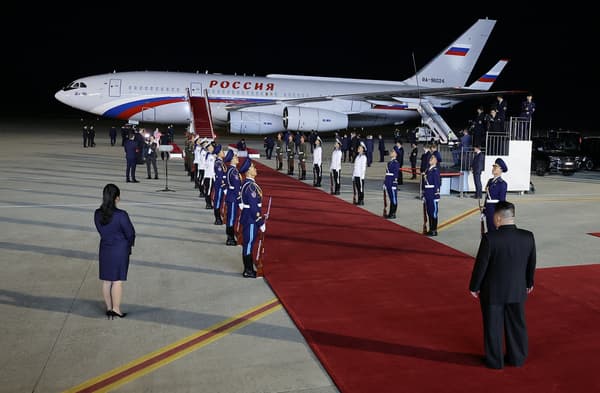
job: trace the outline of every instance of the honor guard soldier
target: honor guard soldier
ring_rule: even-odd
[[[202,187],[205,171],[205,159],[207,150],[205,148],[208,143],[207,139],[204,138],[198,142],[198,141],[194,150],[194,165],[196,169],[195,188],[198,188],[200,190],[199,197],[204,197],[203,187]]]
[[[404,148],[403,148],[401,140],[397,140],[394,147],[395,147],[397,155],[396,160],[397,160],[399,164],[398,173],[398,185],[403,185],[403,176],[402,169],[404,162]]]
[[[205,167],[204,182],[203,186],[204,190],[204,196],[206,203],[205,209],[213,209],[211,194],[212,193],[215,176],[214,169],[215,157],[213,153],[215,148],[214,144],[209,144],[207,147],[207,151],[205,157]]]
[[[276,167],[278,171],[282,170],[283,164],[283,154],[285,149],[285,145],[283,139],[283,137],[281,133],[277,133],[277,138],[275,142]]]
[[[331,188],[331,194],[340,195],[341,166],[342,158],[343,154],[341,148],[341,144],[339,140],[336,140],[332,153],[330,166],[331,176],[331,181],[333,182],[333,186]]]
[[[321,138],[317,136],[315,142],[315,146],[313,152],[313,186],[317,187],[321,187],[322,175],[322,145],[321,147],[322,142]]]
[[[228,150],[223,162],[228,165],[226,175],[226,192],[225,196],[226,210],[226,232],[227,238],[226,245],[234,246],[238,243],[235,238],[235,227],[237,216],[237,207],[241,200],[240,198],[241,180],[239,172],[236,166],[238,163],[238,157],[234,154],[233,150]]]
[[[429,223],[429,230],[427,233],[428,236],[437,236],[438,212],[440,198],[441,178],[436,155],[432,154],[429,161],[429,167],[423,175],[422,189],[423,193],[423,199]]]
[[[365,154],[366,147],[364,143],[360,142],[357,149],[358,154],[354,160],[353,179],[354,193],[358,195],[358,199],[352,202],[355,204],[358,205],[364,205],[364,180],[366,173],[367,162],[367,158]]]
[[[491,232],[496,230],[494,223],[494,219],[495,205],[500,201],[506,201],[507,183],[501,177],[502,173],[507,172],[508,168],[504,161],[498,157],[493,165],[492,172],[493,177],[488,180],[486,187],[486,197],[484,207],[484,212],[486,219],[487,232]]]
[[[242,277],[255,278],[256,274],[254,267],[252,252],[257,236],[258,230],[266,231],[265,218],[261,213],[262,205],[262,190],[255,181],[257,171],[250,158],[246,158],[240,169],[240,173],[245,174],[245,179],[240,191],[240,207],[242,210],[240,216],[240,223],[242,227],[242,235],[243,239],[242,254],[244,269]]]
[[[410,157],[411,169],[412,175],[410,179],[412,180],[416,179],[416,166],[418,154],[418,148],[416,144],[417,143],[412,143],[411,146],[412,150],[411,151]]]
[[[397,159],[399,153],[399,149],[395,145],[390,153],[391,160],[388,162],[384,182],[384,188],[389,198],[390,203],[389,212],[386,218],[392,219],[396,219],[396,212],[398,203],[397,196],[398,174],[400,170],[400,165]]]
[[[293,140],[293,135],[290,133],[288,136],[288,138],[286,146],[286,153],[288,164],[288,169],[287,174],[289,175],[293,175],[294,169],[294,160],[295,148],[295,144]]]
[[[307,149],[307,145],[305,141],[305,137],[301,134],[298,146],[298,153],[299,169],[302,173],[299,173],[299,179],[301,180],[305,180],[306,178],[306,165]]]
[[[215,175],[214,182],[213,205],[215,220],[214,225],[222,225],[223,223],[221,215],[222,206],[223,208],[226,186],[226,168],[223,161],[224,153],[220,144],[218,144],[213,151],[216,156],[214,164],[214,171]]]

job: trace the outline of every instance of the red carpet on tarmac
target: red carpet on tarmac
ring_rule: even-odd
[[[593,236],[600,237],[600,232],[596,232],[598,233],[588,233]]]
[[[420,392],[470,392],[483,390],[487,393],[522,392],[600,392],[600,373],[597,368],[600,351],[600,265],[543,269],[537,270],[535,288],[526,309],[530,341],[530,356],[523,368],[508,367],[501,371],[486,369],[481,362],[483,352],[482,327],[478,301],[470,296],[467,289],[474,258],[330,195],[328,189],[320,190],[259,164],[257,182],[263,187],[263,209],[272,196],[272,206],[265,239],[264,270],[266,279],[341,392],[345,393]],[[421,211],[406,211],[400,206],[397,214],[421,214]],[[350,190],[350,185],[342,183],[342,190]]]

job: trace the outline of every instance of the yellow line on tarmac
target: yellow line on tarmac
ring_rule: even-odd
[[[144,356],[65,391],[64,393],[81,392],[107,392],[153,371],[217,340],[243,327],[268,315],[282,307],[278,299],[273,299],[215,325]]]
[[[464,212],[450,219],[445,221],[438,225],[438,231],[454,225],[475,213],[479,213],[479,207],[475,207]]]

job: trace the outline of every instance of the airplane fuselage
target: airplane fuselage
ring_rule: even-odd
[[[383,81],[368,81],[333,78],[297,79],[287,78],[147,71],[103,74],[81,78],[56,94],[56,98],[67,105],[101,116],[118,119],[160,123],[189,123],[191,115],[187,99],[188,91],[190,96],[202,96],[207,95],[215,125],[224,126],[230,122],[231,106],[238,112],[261,114],[272,123],[263,133],[298,128],[290,124],[284,125],[285,109],[290,107],[308,110],[318,109],[346,115],[349,120],[332,119],[330,130],[346,128],[398,124],[418,117],[414,98],[403,101],[352,99],[352,95],[375,91],[383,92],[415,88],[403,82]],[[439,100],[437,107],[450,107],[457,101]],[[230,132],[244,132],[231,127]]]

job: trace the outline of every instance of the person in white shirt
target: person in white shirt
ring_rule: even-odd
[[[205,147],[208,142],[206,138],[204,138],[198,142],[198,140],[194,150],[194,164],[196,171],[196,184],[195,188],[197,188],[200,190],[199,197],[204,197],[203,187],[203,183],[205,170],[204,162],[205,162],[206,151]]]
[[[364,180],[366,173],[367,162],[367,158],[365,154],[366,147],[364,143],[361,141],[357,149],[358,153],[355,159],[354,163],[353,176],[354,194],[354,198],[353,203],[357,205],[364,205]],[[358,196],[358,199],[355,197]]]
[[[340,195],[340,190],[341,166],[342,156],[343,154],[341,150],[341,144],[339,140],[336,140],[333,151],[332,151],[330,167],[331,181],[331,194]]]
[[[317,187],[321,187],[322,175],[322,141],[319,136],[315,141],[315,146],[313,152],[313,186]]]
[[[216,156],[213,154],[215,147],[212,143],[207,146],[207,151],[205,155],[205,163],[204,167],[205,171],[204,178],[204,195],[206,203],[205,209],[213,209],[212,200],[211,195],[214,183],[215,176],[214,165]]]

